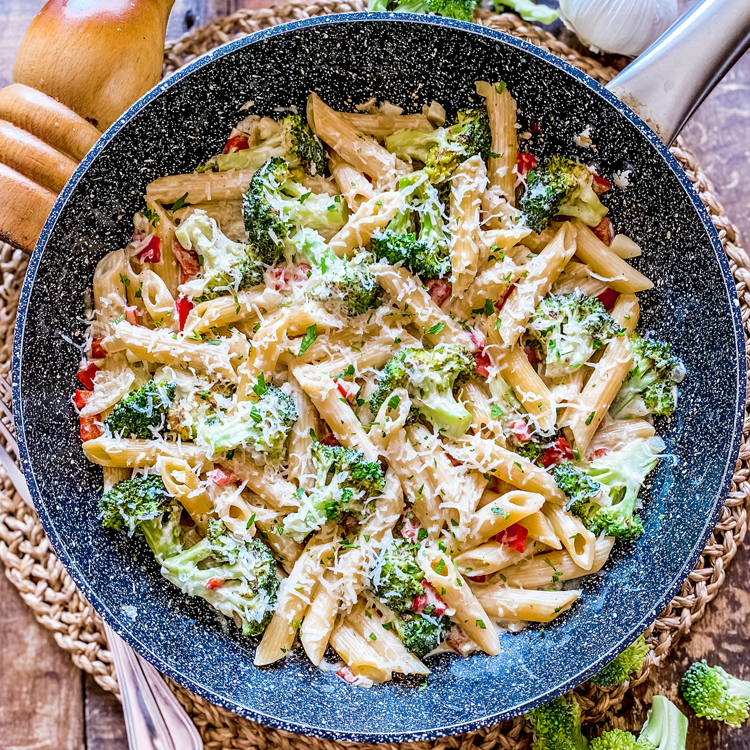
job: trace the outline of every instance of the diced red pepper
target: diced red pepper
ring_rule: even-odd
[[[243,135],[237,135],[229,138],[223,150],[222,154],[227,154],[241,150],[245,150],[249,148],[249,142],[247,136]]]
[[[522,177],[526,175],[537,166],[537,160],[534,154],[528,153],[523,153],[519,152],[517,155],[517,160],[516,169],[519,176]]]
[[[604,217],[599,224],[592,228],[593,233],[606,245],[610,246],[614,238],[614,232],[611,220],[607,217]]]
[[[483,352],[486,346],[486,338],[484,333],[480,330],[476,328],[472,328],[469,332],[469,336],[472,343],[474,347],[474,352]]]
[[[179,330],[183,331],[185,323],[190,312],[194,308],[194,304],[190,300],[183,296],[179,296],[175,301],[175,307],[177,314],[179,326]]]
[[[414,516],[405,519],[401,532],[404,538],[411,542],[416,542],[418,539],[418,533],[420,528],[420,524],[416,517]]]
[[[500,543],[518,552],[522,553],[525,551],[528,534],[528,530],[519,524],[513,524],[503,531],[496,535],[495,539]]]
[[[452,293],[452,285],[448,282],[441,279],[428,279],[425,283],[428,293],[437,306],[442,306],[450,297]]]
[[[515,437],[519,442],[527,442],[533,438],[527,422],[521,418],[509,423],[509,426]]]
[[[126,306],[125,309],[125,320],[132,325],[138,325],[138,319],[139,311],[136,306]]]
[[[274,287],[276,291],[282,291],[291,287],[304,285],[307,281],[311,267],[306,264],[293,265],[280,267],[274,267],[272,271],[274,282]]]
[[[500,311],[511,294],[516,287],[513,283],[502,298],[494,303],[494,306],[496,310]]]
[[[161,260],[161,239],[154,234],[144,249],[140,251],[137,255],[138,260],[142,263],[159,263]]]
[[[608,180],[594,173],[593,178],[592,188],[597,195],[601,195],[611,190],[612,187]]]
[[[74,403],[77,409],[83,409],[93,395],[93,391],[89,390],[76,390],[74,397]]]
[[[332,433],[319,442],[324,445],[331,447],[339,446],[340,443],[337,437]]]
[[[212,577],[206,582],[205,587],[212,590],[218,589],[222,587],[224,583],[224,579],[217,577]]]
[[[574,454],[570,445],[566,438],[560,437],[539,457],[538,461],[545,469],[564,460],[570,460],[574,459]]]
[[[473,575],[475,576],[470,576],[468,577],[471,582],[476,583],[482,583],[486,582],[487,576],[485,575]]]
[[[93,338],[91,345],[91,359],[102,359],[107,357],[107,351],[103,344],[103,338]]]
[[[342,679],[349,684],[353,684],[357,681],[357,677],[349,666],[344,666],[335,673]]]
[[[443,615],[447,611],[448,607],[447,603],[443,600],[434,587],[424,578],[421,583],[425,593],[416,597],[414,603],[413,608],[415,612],[422,614],[426,608],[433,607],[428,614],[436,616]]]
[[[96,363],[90,360],[84,360],[79,366],[77,373],[77,379],[89,390],[93,390],[94,386],[94,376],[100,369],[96,364]]]
[[[175,239],[173,243],[173,252],[181,268],[181,283],[185,283],[198,274],[200,268],[199,255],[192,249],[188,250],[181,245],[179,241]]]
[[[478,375],[486,378],[489,377],[489,369],[492,365],[490,357],[483,351],[473,352],[473,356],[475,361],[475,369]]]
[[[530,346],[526,345],[524,349],[530,364],[534,365],[540,362],[539,354],[538,350],[535,349]]]
[[[608,311],[612,310],[620,294],[618,291],[609,288],[596,297],[599,299],[599,300]]]
[[[101,414],[93,415],[79,416],[80,428],[80,436],[82,441],[85,442],[100,437],[103,433],[103,429],[101,423]]]
[[[337,378],[333,380],[339,392],[344,399],[348,402],[351,400],[352,394],[350,390],[349,385],[347,381]]]
[[[610,452],[610,449],[605,447],[597,449],[590,454],[589,458],[593,460],[594,459],[600,458],[606,455]]]
[[[206,475],[216,486],[225,486],[237,483],[238,479],[237,475],[231,470],[226,470],[220,467],[216,467]]]

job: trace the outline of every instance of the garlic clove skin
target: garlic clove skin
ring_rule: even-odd
[[[642,53],[676,21],[679,15],[677,0],[560,0],[559,8],[560,18],[579,38],[586,45],[596,52],[603,52],[635,57]]]

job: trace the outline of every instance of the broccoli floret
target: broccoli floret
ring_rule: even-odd
[[[459,389],[468,380],[474,369],[473,357],[461,346],[456,344],[438,344],[433,350],[406,348],[389,361],[377,377],[377,387],[369,401],[370,408],[375,415],[384,401],[395,388],[404,387],[408,389],[414,405],[418,412],[447,436],[456,439],[465,434],[471,422],[471,416],[462,403],[456,400]]]
[[[587,743],[581,732],[581,708],[575,698],[571,697],[560,696],[551,702],[536,708],[529,712],[526,717],[532,725],[534,732],[532,750],[585,750]]]
[[[220,172],[237,169],[247,169],[258,170],[270,157],[282,157],[291,168],[300,166],[310,175],[323,175],[327,165],[327,154],[321,141],[313,133],[305,119],[299,115],[289,114],[281,119],[275,132],[268,138],[256,146],[230,153],[218,155],[215,160]]]
[[[383,291],[371,269],[373,258],[369,253],[361,252],[349,259],[337,257],[318,233],[311,229],[304,228],[291,240],[296,249],[305,255],[316,272],[311,277],[308,287],[310,296],[323,301],[330,307],[349,316],[358,315],[381,305]]]
[[[593,176],[585,166],[566,156],[552,156],[541,165],[528,173],[526,190],[521,198],[520,207],[527,227],[540,234],[547,226],[552,218],[557,215],[577,217],[590,226],[597,226],[609,211],[600,201],[592,187]]]
[[[589,750],[648,750],[643,745],[639,744],[637,739],[632,733],[616,729],[605,732],[597,738],[592,739],[589,746]]]
[[[416,13],[432,13],[443,16],[468,21],[472,20],[473,12],[477,4],[477,0],[368,0],[368,11],[390,11]]]
[[[334,198],[324,194],[315,194],[294,180],[288,165],[281,157],[272,157],[254,174],[243,200],[243,216],[246,230],[252,244],[257,248],[258,256],[264,263],[271,265],[281,260],[291,235],[303,226],[318,230],[325,229],[337,231],[345,222],[345,205],[338,195]]]
[[[652,704],[638,738],[638,747],[644,750],[685,750],[686,746],[688,726],[688,720],[676,706],[664,696],[655,695]]]
[[[382,233],[376,233],[371,239],[371,249],[376,258],[387,261],[391,265],[401,262],[413,272],[424,278],[441,278],[451,271],[450,252],[450,236],[444,219],[442,206],[436,189],[429,181],[426,171],[417,171],[399,180],[399,190],[404,197],[405,206],[394,218]],[[416,223],[419,228],[415,231]]]
[[[242,401],[238,403],[234,412],[229,416],[212,415],[197,427],[197,442],[206,448],[210,456],[241,448],[248,448],[264,456],[269,463],[278,463],[285,455],[288,435],[297,419],[298,415],[292,398],[278,387],[264,384],[264,389],[257,401]]]
[[[625,682],[641,668],[649,652],[649,648],[642,634],[627,648],[589,680],[593,683],[600,686],[610,686],[619,685]]]
[[[394,622],[396,631],[405,648],[420,659],[438,647],[443,640],[447,628],[450,624],[449,619],[442,616],[436,617],[426,616],[414,613],[404,613],[397,617]]]
[[[558,11],[551,7],[543,4],[535,4],[534,0],[495,0],[494,6],[497,13],[505,12],[510,9],[518,14],[522,19],[536,23],[549,24],[553,23],[558,17]]]
[[[385,474],[379,462],[366,460],[362,452],[339,446],[329,446],[317,441],[310,448],[311,457],[316,470],[315,487],[307,493],[298,489],[299,509],[284,518],[284,533],[301,542],[308,534],[322,526],[327,521],[338,521],[347,513],[360,520],[365,517],[372,499],[382,493],[385,486]]]
[[[377,560],[370,576],[374,593],[394,612],[404,612],[412,609],[415,597],[425,594],[422,582],[424,575],[416,557],[419,545],[409,543],[406,539],[394,538],[390,544],[385,548]]]
[[[130,536],[137,532],[143,535],[157,559],[161,560],[180,551],[180,528],[179,523],[182,512],[182,508],[167,492],[161,477],[157,475],[151,475],[147,477],[137,476],[121,481],[113,486],[100,500],[101,519],[104,527],[116,530],[125,528]]]
[[[177,228],[175,235],[182,246],[197,253],[202,272],[199,277],[182,285],[181,290],[185,295],[197,301],[209,300],[263,283],[264,266],[251,246],[232,241],[221,232],[215,220],[202,210],[197,209]]]
[[[681,360],[671,353],[671,345],[657,340],[648,335],[644,337],[635,335],[630,338],[633,357],[632,369],[614,400],[609,413],[614,419],[621,419],[644,416],[651,414],[671,416],[676,408],[678,390],[677,385],[684,377],[685,369]]]
[[[601,491],[601,484],[572,463],[566,462],[555,465],[551,473],[558,487],[564,492],[568,499],[566,510],[588,503]]]
[[[464,161],[478,154],[486,161],[490,157],[491,135],[486,108],[460,110],[453,125],[427,132],[416,130],[400,130],[385,138],[386,148],[400,158],[424,163],[424,170],[434,184],[442,184],[450,178],[457,167]]]
[[[567,295],[547,297],[541,301],[528,324],[530,335],[541,344],[544,356],[546,376],[555,380],[579,370],[608,339],[621,334],[623,330],[606,311],[600,299],[583,295],[579,290]]]
[[[175,397],[176,383],[171,381],[157,383],[151,380],[138,389],[124,396],[105,420],[105,424],[115,436],[126,438],[151,439],[165,432],[168,425],[168,416]]]
[[[162,560],[162,572],[164,576],[188,595],[201,597],[227,617],[232,617],[245,635],[252,636],[260,634],[269,623],[276,605],[280,582],[277,574],[275,561],[268,547],[258,539],[239,541],[232,536],[221,521],[209,519],[206,537],[198,543],[177,555]]]
[[[587,472],[596,481],[607,488],[611,505],[603,505],[596,503],[580,503],[572,507],[572,512],[582,520],[589,530],[596,534],[602,533],[624,540],[634,539],[642,533],[643,529],[640,519],[634,512],[639,490],[646,477],[657,463],[658,454],[663,450],[663,443],[658,439],[635,442],[623,450],[610,453],[593,461]]]
[[[750,682],[737,679],[718,666],[710,667],[705,660],[692,664],[683,677],[680,686],[683,698],[699,717],[725,722],[734,727],[739,727],[748,719],[750,702]]]

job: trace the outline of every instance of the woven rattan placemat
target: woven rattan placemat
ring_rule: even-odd
[[[70,653],[75,664],[92,675],[102,688],[118,693],[117,682],[100,619],[78,591],[53,552],[35,513],[27,508],[4,475],[0,474],[0,555],[7,576],[43,626],[52,630],[59,646]],[[648,640],[651,650],[642,670],[634,680],[616,688],[602,689],[587,684],[576,691],[588,721],[600,721],[621,706],[626,691],[646,680],[651,669],[660,665],[672,647],[703,614],[725,580],[725,570],[745,536],[747,525],[746,507],[750,501],[750,421],[746,410],[742,445],[731,488],[720,519],[696,565],[680,591],[649,630]],[[216,21],[166,46],[164,72],[165,76],[194,58],[226,42],[270,26],[312,16],[365,10],[362,1],[310,3],[306,0],[294,0],[290,4],[261,10],[244,10]],[[285,748],[339,750],[352,745],[285,733],[247,720],[212,705],[174,683],[170,684],[200,730],[207,750]],[[725,248],[738,290],[746,339],[750,341],[750,261],[741,246],[737,230],[729,220],[692,153],[679,140],[672,151],[695,186],[710,215]],[[9,375],[14,322],[26,263],[25,255],[0,242],[0,375]],[[523,38],[558,55],[600,81],[609,81],[617,72],[574,51],[543,30],[526,24],[514,15],[477,11],[474,21]],[[491,728],[435,741],[403,745],[415,750],[459,748],[522,750],[530,743],[523,716]]]

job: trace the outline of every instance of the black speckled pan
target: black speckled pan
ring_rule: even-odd
[[[716,233],[693,188],[665,147],[632,112],[587,76],[549,54],[509,36],[474,25],[425,17],[354,14],[311,19],[254,34],[198,59],[161,84],[124,114],[93,148],[59,198],[36,247],[24,285],[15,340],[14,397],[24,467],[42,522],[61,561],[97,611],[138,651],[171,677],[213,702],[258,721],[294,731],[353,741],[406,741],[462,732],[512,717],[583,682],[647,627],[684,582],[718,517],[738,452],[744,400],[745,364],[739,308],[732,277]],[[586,161],[595,160],[606,177],[630,163],[637,177],[628,191],[616,189],[605,197],[615,228],[630,235],[645,251],[633,264],[657,282],[644,296],[641,328],[670,340],[688,367],[678,416],[657,425],[675,459],[661,461],[643,510],[645,534],[631,546],[620,545],[602,573],[585,580],[582,601],[553,625],[501,636],[501,656],[437,657],[426,686],[398,680],[366,690],[351,688],[333,674],[314,669],[298,651],[277,667],[257,669],[251,664],[256,642],[224,629],[203,601],[189,600],[162,578],[143,542],[103,530],[96,518],[102,470],[84,460],[71,400],[80,353],[70,342],[83,340],[85,295],[98,259],[130,241],[132,213],[143,206],[145,184],[162,175],[185,172],[222,147],[232,125],[247,114],[241,107],[251,99],[256,113],[272,115],[278,106],[303,105],[310,90],[335,107],[347,109],[374,96],[415,111],[435,98],[451,111],[477,101],[473,81],[504,79],[519,103],[524,130],[536,122],[541,130],[528,147],[539,155],[562,151]],[[590,125],[597,150],[580,150],[572,139]]]

